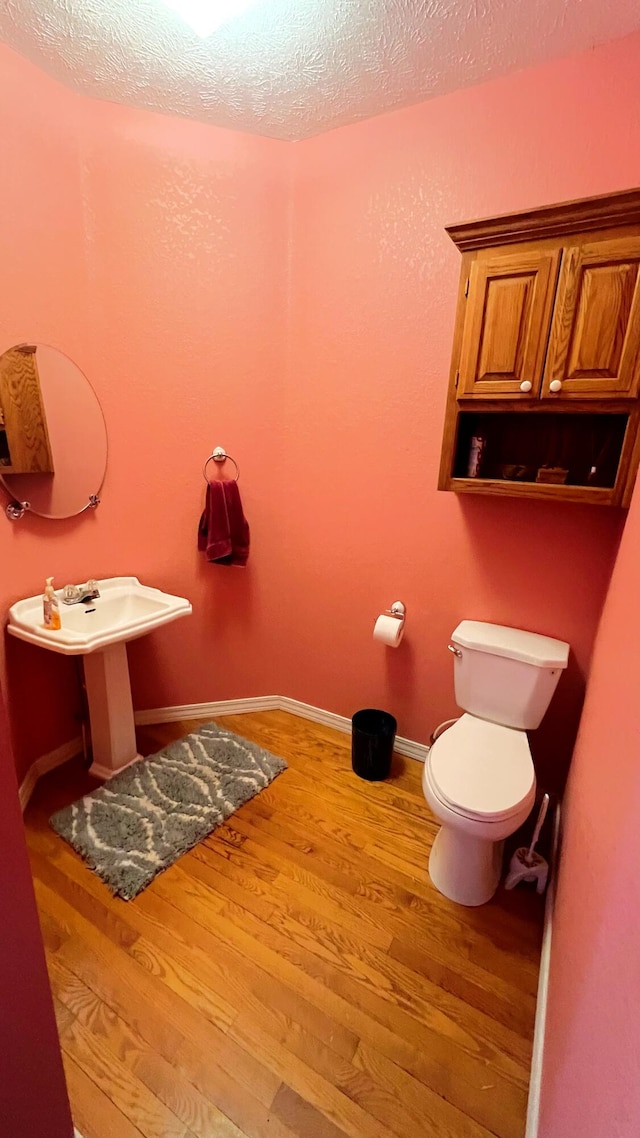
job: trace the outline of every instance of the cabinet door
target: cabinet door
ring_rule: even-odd
[[[638,394],[640,375],[640,236],[627,236],[603,241],[587,241],[568,247],[564,252],[545,370],[542,395],[549,398],[604,396],[634,397]]]
[[[458,378],[458,398],[517,395],[528,400],[539,396],[560,254],[558,249],[530,248],[511,252],[480,254],[473,263],[470,274]]]

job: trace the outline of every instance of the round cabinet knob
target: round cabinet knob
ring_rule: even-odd
[[[550,382],[549,386],[549,390],[554,393],[561,391],[562,387],[562,380],[556,379]]]
[[[529,393],[532,389],[532,382],[525,379],[520,385],[520,391],[524,393]]]

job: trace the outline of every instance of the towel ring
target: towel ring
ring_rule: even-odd
[[[203,474],[205,481],[209,482],[207,475],[207,467],[211,461],[221,464],[227,461],[231,461],[235,467],[236,473],[234,481],[239,482],[239,468],[237,463],[233,457],[227,454],[223,447],[217,446],[213,451],[206,461],[203,468]]]

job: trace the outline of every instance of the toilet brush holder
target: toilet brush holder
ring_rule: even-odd
[[[547,861],[540,855],[534,852],[531,856],[525,847],[517,849],[511,860],[509,871],[505,880],[505,888],[509,890],[513,888],[523,881],[531,882],[535,881],[537,894],[542,894],[546,888],[549,867]]]
[[[505,882],[505,889],[512,889],[522,881],[535,881],[537,894],[542,894],[546,887],[549,869],[547,861],[534,851],[548,810],[550,798],[546,792],[542,800],[531,843],[529,847],[521,847],[516,850],[511,859],[510,866]]]

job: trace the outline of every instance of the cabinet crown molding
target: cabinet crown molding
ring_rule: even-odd
[[[599,230],[628,225],[640,225],[640,188],[634,189],[565,202],[550,206],[539,207],[524,211],[447,226],[446,231],[459,249],[466,252],[493,246],[567,235],[592,230]]]

